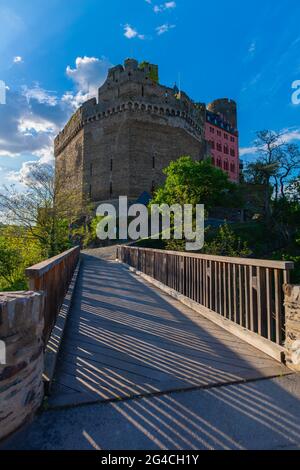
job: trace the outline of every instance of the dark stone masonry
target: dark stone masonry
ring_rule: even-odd
[[[95,97],[83,104],[71,118],[63,130],[55,140],[55,149],[57,180],[65,181],[64,187],[76,192],[79,201],[88,199],[95,203],[102,201],[117,199],[121,195],[127,195],[130,200],[136,200],[145,192],[150,195],[164,180],[163,170],[172,161],[183,155],[189,155],[197,161],[204,158],[208,150],[205,138],[206,104],[196,103],[176,87],[169,88],[158,83],[158,67],[147,63],[139,64],[136,60],[128,59],[123,66],[119,65],[109,70],[108,76],[104,84],[99,88],[98,103]],[[220,100],[220,111],[236,123],[236,109],[233,101]],[[218,100],[213,111],[218,112]],[[228,110],[225,109],[228,101]]]
[[[288,367],[300,372],[300,286],[285,285],[284,289],[285,293],[285,300],[286,340],[285,346],[287,350],[286,360]]]
[[[0,338],[6,350],[5,364],[0,364],[0,440],[15,431],[33,416],[42,403],[44,390],[42,377],[44,364],[44,344],[42,338],[44,323],[43,309],[44,303],[44,296],[40,293],[28,292],[0,293]]]

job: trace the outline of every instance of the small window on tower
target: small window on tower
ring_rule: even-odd
[[[153,156],[152,163],[152,168],[155,169],[155,162],[156,164],[155,160],[155,156]]]
[[[110,197],[112,197],[113,191],[113,186],[111,181],[110,183]]]
[[[113,161],[111,158],[110,163],[110,170],[112,173],[113,169]]]
[[[94,175],[93,174],[93,165],[91,162],[90,167],[90,176]]]
[[[91,200],[92,196],[92,185],[90,185],[89,188],[89,197]]]

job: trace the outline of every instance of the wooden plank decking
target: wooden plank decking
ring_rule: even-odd
[[[84,254],[82,268],[60,355],[51,397],[49,403],[54,407],[121,399],[186,389],[205,388],[291,373],[284,366],[199,315],[172,298],[142,281],[120,264],[113,262],[104,250],[102,259],[91,254]]]

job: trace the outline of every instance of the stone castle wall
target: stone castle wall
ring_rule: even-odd
[[[151,193],[152,188],[162,184],[164,177],[162,170],[172,161],[185,154],[191,155],[195,159],[201,159],[202,153],[202,142],[192,126],[179,116],[174,116],[162,111],[149,110],[146,104],[135,103],[127,105],[123,111],[116,111],[107,119],[100,121],[94,120],[86,126],[84,137],[84,172],[83,179],[86,183],[85,192],[89,192],[93,201],[105,200],[127,194],[131,198],[137,198],[145,191]]]
[[[150,78],[150,63],[140,67],[135,60],[127,60],[124,66],[117,66],[110,70],[106,82],[99,90],[98,103],[96,99],[89,100],[75,113],[65,128],[55,139],[55,149],[57,176],[69,180],[70,188],[76,188],[79,197],[90,199],[95,202],[112,199],[124,194],[133,199],[139,197],[145,190],[149,193],[164,181],[162,170],[172,161],[183,155],[190,155],[199,161],[205,154],[204,134],[205,118],[205,105],[193,103],[185,93],[181,93],[180,100],[175,90],[164,86]]]
[[[44,299],[42,294],[30,292],[10,293],[0,294],[0,332],[1,348],[5,344],[6,354],[5,364],[0,365],[0,440],[12,433],[33,416],[42,403],[43,397],[43,384],[42,379],[44,360],[42,335],[44,326],[43,311],[43,305]]]

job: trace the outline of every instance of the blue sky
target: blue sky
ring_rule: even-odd
[[[275,1],[271,0],[252,0],[246,3],[239,0],[217,0],[210,2],[199,0],[182,0],[162,2],[154,0],[45,0],[0,0],[0,80],[5,81],[7,88],[7,104],[0,106],[0,183],[14,183],[30,169],[30,161],[53,162],[52,145],[53,137],[68,119],[74,109],[103,83],[108,67],[123,62],[126,57],[133,57],[159,64],[161,82],[172,86],[180,74],[182,87],[194,100],[206,102],[226,96],[238,101],[241,153],[244,160],[250,160],[255,131],[266,128],[283,131],[289,141],[300,142],[300,104],[292,104],[292,83],[300,78],[300,0]]]

